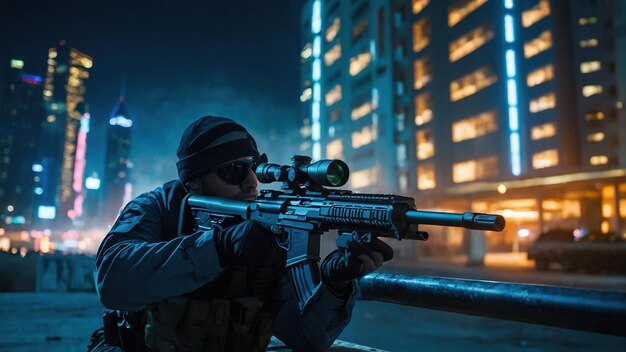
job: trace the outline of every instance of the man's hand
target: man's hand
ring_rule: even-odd
[[[375,271],[382,266],[383,262],[392,259],[393,255],[393,249],[384,242],[368,234],[362,237],[355,236],[346,242],[346,248],[341,248],[332,252],[326,257],[321,266],[322,276],[323,282],[327,284],[336,294],[341,295],[346,294],[346,289],[351,280],[356,279]]]
[[[269,225],[264,223],[251,220],[247,220],[237,225],[226,228],[220,231],[215,234],[218,255],[220,256],[220,263],[224,266],[228,263],[234,260],[247,265],[262,265],[269,264],[274,256],[275,247],[275,234],[279,230],[273,228]]]

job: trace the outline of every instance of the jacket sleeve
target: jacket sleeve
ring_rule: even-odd
[[[272,327],[274,335],[288,346],[297,351],[325,351],[331,346],[349,322],[356,299],[360,296],[358,281],[353,280],[350,294],[345,298],[336,297],[323,283],[320,289],[320,294],[316,297],[317,301],[311,302],[312,306],[302,314],[299,309],[288,275],[284,275],[276,292],[277,296],[276,312]]]
[[[192,291],[217,278],[223,270],[219,263],[212,230],[174,238],[168,241],[162,240],[167,235],[162,233],[161,218],[161,209],[154,199],[140,196],[126,206],[101,244],[97,254],[95,272],[96,290],[103,305],[109,309],[130,310],[139,310],[151,303]]]

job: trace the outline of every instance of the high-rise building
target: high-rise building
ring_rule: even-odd
[[[132,188],[130,176],[131,170],[133,166],[130,160],[131,132],[132,120],[130,119],[124,103],[124,97],[120,97],[113,110],[106,133],[105,168],[101,186],[103,199],[100,205],[100,212],[104,221],[110,223],[116,218],[120,210],[130,199]]]
[[[0,159],[0,226],[12,226],[18,228],[22,226],[30,225],[34,214],[33,203],[36,197],[41,194],[40,179],[38,175],[40,165],[35,163],[40,127],[45,119],[45,113],[41,97],[42,91],[42,77],[29,74],[24,71],[25,62],[13,58],[7,68],[6,81],[0,106]]]
[[[617,118],[624,102],[618,98],[626,88],[619,79],[615,46],[614,14],[619,2],[608,1],[522,0],[362,0],[358,1],[310,0],[302,14],[302,99],[305,115],[302,131],[314,158],[344,158],[351,167],[351,187],[358,191],[397,192],[415,197],[418,207],[457,211],[469,210],[504,214],[509,221],[505,233],[487,233],[485,239],[489,250],[517,250],[543,231],[553,227],[578,228],[626,236],[626,169],[622,161],[624,121]],[[443,234],[431,238],[462,250],[471,236],[456,229],[439,229]]]
[[[87,55],[61,41],[58,46],[49,49],[48,53],[47,70],[43,93],[43,97],[48,116],[43,127],[42,150],[40,164],[42,168],[41,177],[44,181],[43,192],[39,206],[39,218],[44,219],[54,219],[54,223],[62,226],[69,223],[69,220],[75,217],[75,204],[78,193],[73,185],[79,181],[82,185],[83,180],[75,180],[75,177],[82,175],[82,171],[76,169],[77,165],[77,150],[82,120],[86,118],[85,101],[86,82],[89,77],[89,70],[93,64],[93,59]]]

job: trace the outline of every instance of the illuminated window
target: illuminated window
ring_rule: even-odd
[[[301,52],[301,61],[303,61],[303,62],[310,58],[312,55],[312,48],[311,43],[309,43],[305,45]]]
[[[330,49],[324,54],[324,61],[326,66],[330,66],[331,65],[339,59],[341,58],[341,52],[342,48],[340,43],[337,43]]]
[[[343,141],[340,139],[336,139],[336,140],[329,142],[326,147],[326,158],[329,159],[343,159]]]
[[[601,69],[601,65],[600,61],[589,61],[585,62],[580,63],[580,72],[583,73],[588,73],[598,71]]]
[[[415,124],[418,126],[425,124],[432,120],[433,115],[432,110],[432,98],[430,92],[425,92],[415,97]]]
[[[605,138],[605,134],[602,132],[595,132],[597,133],[592,133],[588,135],[587,136],[587,141],[590,142],[600,142],[604,140]]]
[[[413,52],[419,52],[423,49],[429,44],[430,40],[430,24],[427,18],[423,18],[413,24]]]
[[[600,85],[585,85],[587,86],[583,86],[582,91],[583,96],[585,97],[589,97],[594,95],[601,94],[604,88]]]
[[[374,141],[375,141],[377,137],[375,132],[373,126],[367,126],[358,131],[352,132],[352,148],[356,149],[362,146],[369,144]]]
[[[534,169],[539,169],[557,166],[559,162],[559,157],[558,152],[555,148],[550,150],[546,150],[538,153],[533,154],[532,161],[532,165]]]
[[[350,178],[351,182],[351,188],[356,189],[363,188],[375,184],[377,181],[378,176],[377,167],[372,168],[364,169],[351,172]]]
[[[497,110],[492,110],[457,121],[452,124],[452,140],[456,143],[466,140],[477,138],[497,130],[498,129],[497,118]]]
[[[453,183],[460,183],[483,179],[494,177],[498,175],[498,159],[496,155],[487,157],[455,163],[453,165]]]
[[[533,39],[529,41],[524,44],[524,54],[525,58],[529,58],[534,56],[552,47],[552,35],[550,31],[543,31],[538,37]]]
[[[325,100],[326,106],[329,106],[341,100],[342,98],[342,89],[340,84],[337,84],[325,94]]]
[[[546,110],[555,108],[556,104],[556,97],[554,93],[549,93],[544,95],[530,101],[529,105],[529,109],[531,113],[535,113],[540,112]]]
[[[326,40],[327,42],[331,42],[336,37],[338,32],[339,32],[340,26],[340,19],[341,18],[338,17],[334,18],[331,24],[327,29],[325,35]]]
[[[412,0],[412,10],[413,14],[418,14],[429,4],[430,0]]]
[[[312,90],[309,86],[309,88],[304,89],[300,97],[300,101],[303,102],[307,101],[307,100],[311,99],[312,94]]]
[[[351,57],[350,63],[349,72],[351,76],[355,76],[359,73],[369,65],[371,61],[371,55],[369,50],[363,52],[352,58]]]
[[[430,56],[423,57],[425,58],[414,61],[414,88],[419,89],[431,81],[432,76],[432,70]]]
[[[579,18],[578,20],[578,24],[582,26],[587,25],[596,24],[598,21],[597,17],[585,17],[583,18]]]
[[[608,164],[609,158],[608,160],[608,156],[604,155],[596,155],[590,157],[589,161],[591,165],[603,165]]]
[[[554,77],[554,68],[552,64],[551,64],[541,67],[530,72],[527,76],[527,86],[530,87],[536,86],[540,84],[553,79]]]
[[[427,163],[425,164],[420,164],[417,168],[417,187],[419,190],[434,189],[436,186],[435,172],[434,163]]]
[[[591,39],[586,39],[580,40],[579,45],[581,48],[585,48],[594,47],[598,46],[598,40],[594,38],[589,38]]]
[[[448,24],[450,28],[455,25],[463,19],[482,5],[488,1],[486,0],[456,0],[449,6],[448,11]]]
[[[370,113],[373,109],[373,108],[372,104],[370,100],[368,100],[353,108],[351,112],[351,116],[352,120],[357,120]]]
[[[416,132],[416,152],[418,160],[423,160],[431,157],[435,154],[434,139],[434,135],[431,128],[426,129],[421,129]]]
[[[586,121],[600,121],[604,119],[604,113],[602,112],[588,112],[584,114],[584,117]]]
[[[548,123],[544,124],[532,127],[531,132],[531,139],[534,140],[538,140],[548,138],[553,136],[556,135],[556,129],[557,131],[556,124],[554,123]]]
[[[473,94],[493,84],[497,81],[497,76],[491,66],[486,66],[468,74],[450,83],[450,100],[453,102],[457,101]]]
[[[358,39],[364,32],[368,27],[368,17],[364,18],[354,27],[352,31],[352,35],[353,41]]]
[[[524,28],[529,27],[535,23],[548,16],[550,12],[549,0],[540,0],[538,4],[525,11],[523,11],[522,16],[522,24]]]
[[[474,29],[453,41],[449,45],[449,58],[450,62],[454,62],[471,53],[479,48],[494,37],[494,32],[487,24]]]

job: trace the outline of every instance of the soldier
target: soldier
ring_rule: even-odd
[[[104,316],[104,328],[95,331],[88,350],[99,351],[261,351],[266,350],[272,333],[292,349],[311,351],[325,350],[330,346],[348,323],[358,291],[356,279],[379,268],[393,253],[392,248],[379,240],[369,245],[358,245],[359,253],[334,251],[321,263],[322,283],[320,293],[303,314],[299,310],[285,266],[285,253],[276,247],[274,237],[281,230],[264,223],[252,221],[213,227],[210,231],[194,232],[194,221],[186,200],[191,195],[208,195],[253,202],[257,194],[258,181],[253,170],[265,156],[259,153],[254,139],[243,126],[227,118],[205,116],[195,121],[184,131],[177,151],[179,180],[171,181],[152,191],[142,194],[126,205],[100,246],[97,254],[95,275],[97,292],[102,303],[108,310]]]

